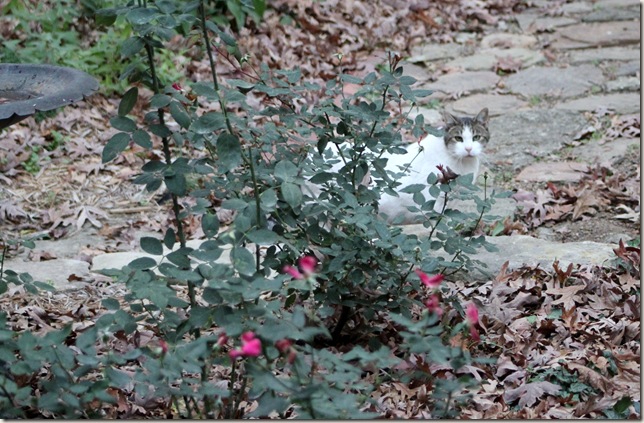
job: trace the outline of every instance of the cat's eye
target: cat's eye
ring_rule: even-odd
[[[463,138],[460,136],[455,136],[454,139],[458,142],[463,142]]]
[[[478,142],[479,141],[483,138],[479,135],[474,135],[473,138],[473,140]]]

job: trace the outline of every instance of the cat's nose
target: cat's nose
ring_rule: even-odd
[[[469,153],[471,153],[472,149],[472,146],[468,146],[464,148],[466,149],[465,150]]]

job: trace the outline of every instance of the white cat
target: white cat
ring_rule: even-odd
[[[429,135],[418,143],[409,143],[406,154],[392,154],[386,153],[381,156],[388,159],[386,169],[397,173],[406,168],[406,174],[399,180],[400,184],[397,191],[409,185],[416,184],[427,185],[427,178],[430,173],[441,174],[437,166],[442,165],[445,170],[449,169],[458,175],[473,174],[474,182],[478,176],[483,145],[489,138],[489,133],[487,128],[488,118],[488,108],[483,108],[475,118],[464,117],[460,118],[447,113],[443,115],[445,122],[444,137]],[[399,192],[397,197],[382,193],[379,205],[379,213],[385,215],[388,222],[413,223],[413,218],[417,215],[408,210],[407,206],[418,206],[414,203],[412,194]],[[320,190],[318,186],[308,182],[307,186],[309,193],[316,198],[320,195]],[[440,212],[444,204],[444,198],[440,197],[435,201],[434,210]],[[422,191],[426,201],[430,199],[429,186]],[[339,170],[343,164],[339,163],[331,167],[331,172]],[[368,184],[370,179],[367,173],[361,184]]]
[[[475,118],[459,118],[444,112],[445,125],[444,130],[444,137],[429,135],[417,144],[413,143],[408,146],[406,154],[386,154],[382,156],[388,158],[387,168],[394,171],[407,168],[407,174],[400,179],[399,189],[412,184],[427,184],[427,176],[431,173],[441,174],[436,166],[441,165],[459,175],[473,174],[474,182],[478,176],[480,167],[480,159],[483,149],[483,144],[489,140],[489,133],[487,128],[488,118],[488,108],[483,108]],[[399,193],[399,197],[391,196],[383,193],[379,204],[379,212],[387,215],[390,222],[398,215],[404,216],[403,223],[411,223],[414,215],[406,207],[418,205],[412,200],[413,194]],[[444,199],[441,195],[435,202],[434,210],[440,212],[444,205]],[[422,191],[426,200],[430,200],[429,187]]]

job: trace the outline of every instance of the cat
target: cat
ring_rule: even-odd
[[[408,185],[417,184],[427,185],[427,178],[430,173],[440,175],[441,171],[436,167],[441,165],[445,173],[452,172],[459,175],[473,174],[473,182],[478,176],[483,145],[489,140],[488,121],[488,109],[484,108],[474,118],[466,117],[457,117],[446,112],[442,115],[445,122],[444,137],[429,135],[417,143],[411,143],[406,146],[407,152],[403,154],[395,154],[385,153],[382,157],[387,159],[386,170],[398,173],[405,169],[406,174],[397,181],[401,184],[396,188],[397,192]],[[416,213],[410,212],[407,207],[412,206],[418,206],[413,200],[413,194],[398,192],[398,198],[382,192],[378,208],[379,214],[383,215],[389,223],[395,222],[404,224],[413,223]],[[317,199],[321,191],[319,187],[311,183],[306,183],[307,192]],[[444,202],[442,196],[435,200],[434,211],[442,212]],[[429,186],[422,191],[426,201],[430,199]],[[337,163],[329,171],[336,172],[342,167],[343,163]],[[370,184],[370,177],[367,173],[360,184]]]
[[[446,112],[442,115],[445,121],[444,137],[429,135],[417,144],[409,144],[406,154],[386,154],[382,156],[388,158],[387,169],[398,172],[402,169],[407,169],[407,173],[400,179],[398,190],[412,184],[427,184],[427,176],[431,173],[441,174],[437,166],[442,165],[445,170],[449,169],[458,175],[473,174],[473,182],[477,179],[480,168],[480,158],[483,151],[483,145],[489,140],[488,119],[488,109],[484,108],[474,118],[464,117],[460,118]],[[418,206],[413,200],[413,194],[399,192],[399,198],[383,193],[379,203],[379,213],[387,215],[387,221],[391,222],[398,216],[397,222],[402,214],[402,223],[412,223],[415,214],[408,210],[407,206]],[[436,199],[434,210],[438,212],[442,211],[444,204],[444,196]],[[429,188],[425,188],[422,192],[426,200],[430,200]]]

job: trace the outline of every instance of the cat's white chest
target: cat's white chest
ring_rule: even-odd
[[[477,142],[469,145],[465,142],[453,147],[450,152],[442,138],[430,135],[418,143],[411,143],[407,148],[407,153],[399,155],[385,155],[388,159],[387,168],[398,173],[402,167],[407,169],[407,174],[399,179],[400,185],[398,190],[412,184],[427,184],[427,178],[430,173],[439,173],[438,165],[446,166],[459,175],[472,174],[475,180],[478,175],[480,147]],[[399,197],[394,197],[386,194],[382,195],[379,207],[380,212],[386,214],[390,221],[398,215],[404,215],[404,223],[410,223],[414,214],[408,211],[407,207],[416,205],[411,194],[399,193]],[[436,203],[435,210],[440,211],[443,204],[442,199],[438,198]],[[430,200],[429,187],[422,191],[426,200]]]

